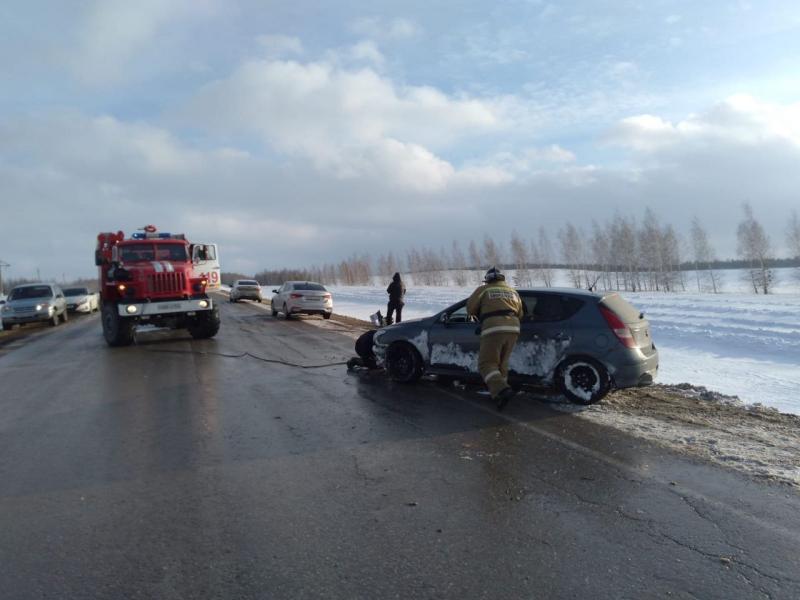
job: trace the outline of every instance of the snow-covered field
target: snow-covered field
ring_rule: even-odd
[[[800,286],[792,269],[778,269],[775,294],[767,296],[748,293],[740,271],[722,271],[724,294],[677,293],[624,293],[626,298],[645,312],[652,325],[654,340],[660,351],[659,383],[687,382],[738,397],[746,403],[762,403],[785,412],[800,414]],[[367,320],[369,315],[379,309],[386,312],[386,281],[372,286],[342,286],[330,288],[334,295],[334,309],[336,313]],[[474,287],[417,287],[409,280],[403,319],[428,316],[467,296]],[[555,281],[562,285],[566,283],[563,273]],[[687,279],[689,289],[694,278],[690,273]]]

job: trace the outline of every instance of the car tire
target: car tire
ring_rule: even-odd
[[[322,315],[325,320],[326,318],[326,320],[331,318],[332,313],[326,312]]]
[[[271,305],[271,313],[272,317],[277,317],[279,313],[279,311],[274,308],[274,305]]]
[[[290,320],[292,318],[290,313],[288,309],[286,304],[284,302],[283,309],[284,316],[286,320]]]
[[[589,405],[598,402],[607,395],[611,388],[611,382],[607,370],[599,363],[591,358],[575,357],[565,361],[557,368],[555,380],[558,390],[571,402],[582,405]]]
[[[413,383],[420,379],[423,373],[423,362],[418,350],[411,345],[405,342],[395,342],[388,347],[386,355],[386,370],[391,380],[401,383]]]
[[[108,345],[113,347],[130,345],[134,339],[134,335],[135,323],[128,318],[120,317],[117,312],[117,305],[112,303],[104,304],[101,313],[103,333],[106,341]]]

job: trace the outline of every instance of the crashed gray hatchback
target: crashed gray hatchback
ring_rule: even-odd
[[[596,403],[612,389],[650,385],[658,370],[658,353],[651,338],[649,323],[642,314],[617,293],[603,294],[571,289],[517,289],[523,301],[525,312],[518,341],[511,358],[509,380],[513,386],[527,384],[555,386],[571,401],[582,404]],[[381,328],[374,335],[373,350],[379,364],[383,364],[392,380],[409,383],[418,380],[425,373],[435,374],[440,379],[479,379],[477,364],[480,338],[478,324],[467,317],[465,299],[433,316]]]

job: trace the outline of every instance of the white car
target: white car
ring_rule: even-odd
[[[68,311],[75,312],[91,313],[95,311],[99,310],[99,294],[90,292],[88,288],[83,287],[64,288],[64,293]]]
[[[322,285],[314,282],[300,281],[287,281],[278,290],[272,290],[275,295],[272,297],[271,304],[272,315],[277,316],[279,312],[283,313],[286,319],[290,319],[295,314],[320,314],[326,319],[330,318],[333,306],[331,293]]]
[[[237,302],[243,299],[249,299],[260,303],[262,300],[262,293],[260,284],[254,280],[235,280],[231,286],[229,298],[230,302]]]

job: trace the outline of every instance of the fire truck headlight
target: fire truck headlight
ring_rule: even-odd
[[[135,305],[128,305],[126,308],[126,312],[129,314],[134,314],[138,312],[138,307]]]
[[[198,306],[201,308],[207,308],[209,305],[208,301],[203,299],[198,302]]]

